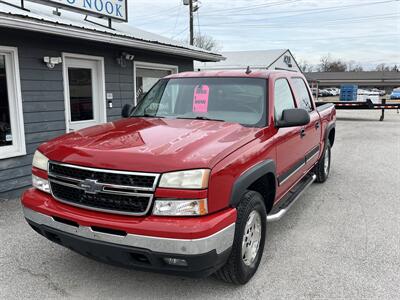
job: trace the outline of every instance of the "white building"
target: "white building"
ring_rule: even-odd
[[[289,49],[277,49],[275,50],[268,50],[246,51],[223,52],[222,55],[227,58],[218,62],[195,62],[195,70],[201,71],[206,70],[224,70],[245,69],[249,66],[253,69],[284,70],[301,71],[294,57]]]

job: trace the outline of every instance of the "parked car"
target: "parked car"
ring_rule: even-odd
[[[387,93],[386,92],[385,90],[382,90],[375,88],[369,90],[373,92],[378,92],[379,94],[379,96],[383,96]]]
[[[215,72],[193,72],[171,75],[158,81],[135,108],[128,104],[123,107],[123,119],[73,132],[40,145],[33,158],[33,187],[23,193],[22,202],[25,218],[35,231],[52,241],[84,255],[104,262],[133,268],[194,276],[206,276],[215,272],[220,279],[237,284],[244,284],[250,280],[259,266],[264,250],[266,231],[266,222],[279,220],[313,181],[323,182],[327,180],[331,165],[331,148],[334,144],[336,112],[333,104],[326,104],[317,108],[309,92],[305,77],[298,73],[283,71],[219,71]],[[65,260],[74,258],[66,255]]]
[[[368,100],[369,100],[376,104],[381,103],[380,97],[379,96],[379,92],[363,89],[358,89],[357,94],[357,101],[364,102],[365,102]]]
[[[333,96],[331,95],[333,94],[329,91],[325,89],[320,89],[319,92],[318,96],[323,97]]]
[[[311,88],[311,91],[313,96],[317,96],[317,93],[319,96],[318,92],[318,89],[316,88]]]
[[[395,88],[397,89],[394,89],[390,95],[390,99],[400,99],[400,88]]]
[[[324,89],[332,96],[338,96],[340,94],[340,90],[336,88],[326,88],[328,89]]]

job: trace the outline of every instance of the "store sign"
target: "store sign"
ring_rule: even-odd
[[[127,0],[28,0],[35,2],[55,7],[81,12],[89,15],[93,15],[99,17],[105,17],[110,18],[124,22],[127,22]]]

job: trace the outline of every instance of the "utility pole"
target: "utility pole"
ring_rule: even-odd
[[[190,37],[189,41],[190,45],[193,45],[194,43],[194,36],[193,19],[193,0],[189,0],[189,23]]]
[[[193,13],[197,11],[199,9],[198,0],[183,0],[183,4],[187,6],[189,6],[189,28],[190,36],[189,41],[190,45],[193,45],[194,43],[194,30]]]

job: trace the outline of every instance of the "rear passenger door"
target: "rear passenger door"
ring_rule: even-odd
[[[277,129],[276,138],[276,143],[277,157],[276,166],[278,178],[278,183],[279,187],[277,193],[277,198],[280,198],[285,190],[296,182],[302,175],[301,171],[304,166],[304,142],[301,133],[301,129],[300,125],[295,127],[281,128]],[[288,109],[295,108],[296,105],[294,97],[288,81],[286,78],[279,78],[275,80],[274,87],[274,114],[275,122],[281,119],[283,110]]]
[[[299,77],[291,77],[291,83],[297,102],[299,108],[302,108],[308,111],[310,115],[310,123],[304,127],[304,134],[302,144],[304,148],[303,152],[305,155],[306,165],[310,166],[317,161],[320,149],[321,133],[321,128],[320,117],[316,109],[312,100],[311,95],[308,88],[306,83],[303,78]]]

